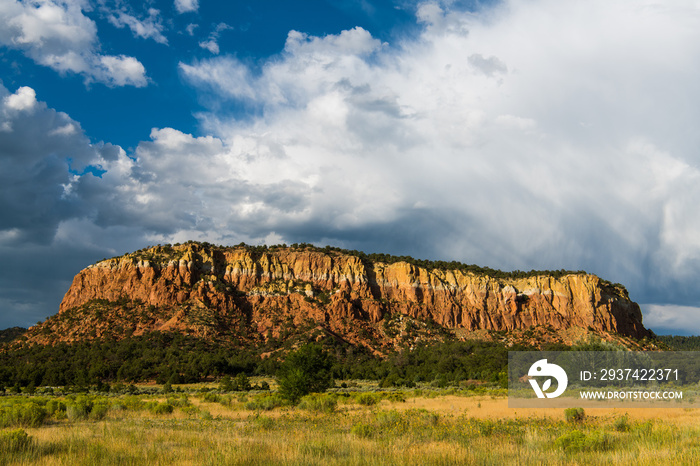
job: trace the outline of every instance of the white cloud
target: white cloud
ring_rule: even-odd
[[[220,51],[218,44],[215,40],[209,39],[208,40],[199,42],[199,46],[209,51],[213,54],[218,55]]]
[[[207,40],[199,42],[199,46],[207,50],[216,55],[218,55],[220,51],[218,40],[220,35],[222,31],[233,29],[233,28],[225,23],[219,23],[210,34]],[[192,30],[191,32],[188,25],[188,30],[192,36]]]
[[[641,306],[644,316],[644,325],[651,328],[657,328],[656,333],[661,334],[700,335],[700,307],[673,305],[646,304]]]
[[[211,60],[207,60],[190,65],[182,63],[179,64],[179,69],[188,80],[202,87],[206,86],[218,94],[223,94],[227,97],[254,99],[256,93],[250,83],[251,78],[249,69],[243,64],[233,57],[222,57]]]
[[[24,86],[11,93],[0,84],[0,118],[2,129],[0,133],[0,247],[13,244],[50,242],[60,221],[81,214],[83,208],[81,200],[75,197],[65,197],[66,188],[74,181],[69,169],[81,172],[90,164],[111,154],[113,146],[92,145],[83,132],[79,124],[63,113],[47,108],[46,104],[37,100],[34,89]]]
[[[339,79],[352,86],[354,76],[360,81],[365,81],[371,68],[365,60],[381,48],[381,42],[371,37],[369,32],[359,27],[333,35],[322,38],[314,37],[295,31],[289,32],[281,59],[268,61],[261,76],[257,76],[243,63],[231,56],[224,56],[198,62],[191,65],[183,63],[179,65],[186,79],[198,86],[207,88],[230,98],[243,99],[258,105],[302,105],[310,99],[312,94],[317,94],[329,90],[318,86],[334,86],[339,83],[328,79]]]
[[[24,111],[33,109],[37,103],[35,90],[29,87],[23,86],[18,89],[15,94],[8,95],[4,98],[5,110]]]
[[[121,55],[119,56],[103,56],[99,58],[99,66],[96,66],[93,75],[94,79],[109,85],[123,86],[130,85],[137,87],[143,87],[148,84],[148,80],[145,74],[145,68],[138,60],[133,57]]]
[[[174,3],[175,8],[179,14],[189,12],[196,12],[199,7],[199,0],[175,0]]]
[[[148,18],[140,19],[126,9],[125,7],[108,11],[108,19],[114,26],[119,28],[128,27],[136,37],[147,39],[152,39],[159,43],[164,44],[168,43],[167,39],[163,34],[164,27],[161,19],[159,10],[152,8],[148,8]]]
[[[142,86],[147,83],[145,72],[141,64],[142,75],[128,78],[106,76],[104,62],[124,61],[124,56],[116,57],[100,54],[96,23],[82,13],[90,8],[89,3],[81,0],[45,0],[33,2],[20,2],[12,0],[5,0],[0,8],[0,22],[5,26],[0,29],[0,44],[23,51],[29,57],[36,62],[62,73],[68,72],[82,74],[88,82],[95,81],[111,85],[129,85]],[[134,57],[127,57],[129,62],[137,61]]]

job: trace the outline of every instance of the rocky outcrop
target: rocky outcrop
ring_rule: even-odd
[[[639,306],[629,299],[623,287],[611,285],[594,275],[579,273],[561,276],[535,275],[525,278],[496,278],[463,270],[426,269],[404,262],[388,263],[364,261],[353,255],[335,251],[281,247],[264,250],[244,246],[224,248],[189,243],[185,245],[158,247],[99,262],[79,272],[60,305],[59,315],[96,300],[138,302],[145,308],[162,310],[150,325],[155,329],[187,328],[187,315],[193,308],[209,310],[216,314],[218,325],[245,325],[251,332],[264,336],[280,336],[283,322],[313,323],[340,335],[356,335],[358,329],[365,329],[366,338],[386,337],[387,323],[404,316],[452,329],[516,330],[539,326],[561,329],[577,327],[600,333],[614,333],[639,338],[651,335],[643,326]]]

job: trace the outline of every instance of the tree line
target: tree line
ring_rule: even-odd
[[[234,377],[239,374],[277,376],[284,368],[284,361],[289,352],[278,351],[273,357],[261,358],[260,354],[270,349],[266,346],[232,347],[177,333],[153,332],[120,340],[99,340],[71,343],[60,343],[53,346],[22,345],[0,351],[0,389],[9,387],[70,386],[83,387],[106,383],[132,383],[150,381],[173,384],[217,380],[225,376]],[[455,384],[465,380],[498,381],[500,374],[506,370],[508,349],[500,343],[478,341],[435,343],[411,349],[405,348],[382,358],[375,356],[366,348],[353,346],[329,337],[322,341],[323,350],[329,355],[330,366],[329,373],[333,379],[354,379],[379,380],[386,386],[411,386],[418,382],[433,382],[444,384]]]

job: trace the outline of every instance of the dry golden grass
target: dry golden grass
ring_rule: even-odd
[[[393,403],[382,399],[381,406],[400,410],[405,409],[420,408],[443,414],[463,414],[480,419],[521,419],[534,417],[539,418],[562,419],[562,408],[509,408],[507,398],[503,397],[479,396],[463,396],[447,395],[434,398],[419,397],[407,399],[406,403]],[[585,410],[588,417],[615,418],[627,414],[630,419],[638,421],[659,420],[678,426],[700,426],[700,409],[676,408],[591,408]]]
[[[246,402],[232,395],[230,405],[204,401],[203,395],[189,395],[189,406],[177,407],[172,414],[158,415],[146,409],[114,409],[101,421],[54,420],[40,427],[25,429],[34,440],[34,447],[23,452],[0,456],[0,464],[72,465],[209,465],[232,464],[342,465],[521,464],[607,464],[639,465],[680,464],[700,464],[700,423],[696,409],[590,409],[582,423],[565,423],[562,409],[510,409],[506,397],[442,395],[411,396],[409,391],[405,402],[384,400],[373,406],[360,405],[352,398],[340,398],[335,412],[320,413],[294,407],[277,408],[267,411],[245,409]],[[579,432],[583,442],[568,447],[560,440],[573,432]],[[615,422],[624,416],[629,420],[624,431],[615,427]],[[142,397],[147,401],[166,401],[166,396]],[[130,404],[124,398],[109,398],[114,403]]]

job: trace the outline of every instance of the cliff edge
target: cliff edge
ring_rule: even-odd
[[[640,339],[652,335],[643,325],[640,307],[630,300],[625,289],[587,273],[540,274],[532,272],[520,277],[503,274],[498,277],[472,271],[465,267],[434,268],[415,265],[405,261],[389,262],[374,261],[340,250],[309,247],[219,247],[191,242],[183,245],[153,247],[91,265],[76,275],[60,306],[59,314],[41,325],[52,330],[33,329],[33,340],[47,343],[58,335],[66,341],[107,336],[118,338],[154,330],[173,330],[195,335],[244,342],[283,338],[290,328],[304,325],[374,349],[395,344],[391,340],[422,329],[424,336],[441,330],[458,331],[517,331],[537,327],[556,331],[577,328],[598,334],[612,334]]]

